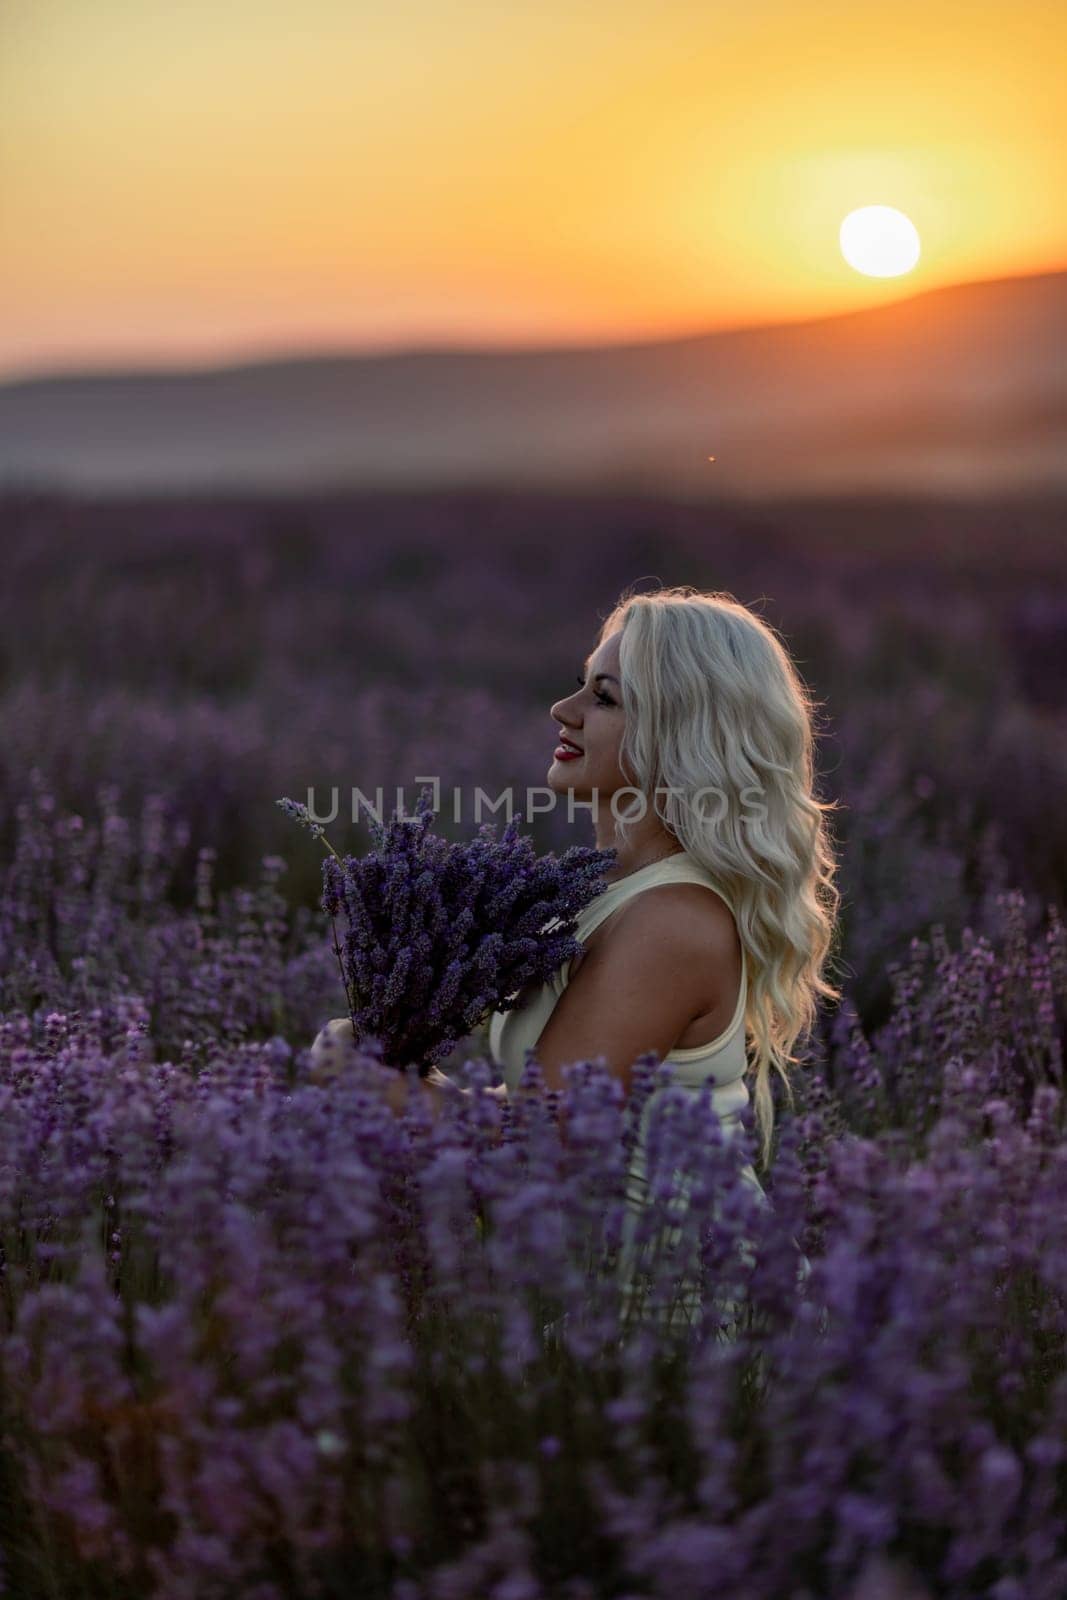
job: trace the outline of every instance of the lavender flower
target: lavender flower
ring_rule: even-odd
[[[470,843],[451,843],[431,831],[433,815],[428,788],[421,791],[414,818],[395,813],[387,823],[370,822],[375,848],[362,858],[338,856],[304,806],[285,798],[277,804],[324,842],[331,853],[323,863],[322,908],[330,916],[355,1039],[366,1045],[376,1039],[385,1062],[401,1067],[414,1060],[423,1075],[495,1009],[513,1009],[526,985],[543,981],[581,950],[574,934],[578,913],[605,887],[604,874],[618,852],[574,845],[559,859],[552,853],[538,857],[529,838],[520,838],[515,818],[498,841],[495,823],[485,822]],[[345,920],[344,936],[338,943],[335,918]]]

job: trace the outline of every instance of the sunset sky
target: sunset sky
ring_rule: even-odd
[[[68,368],[211,363],[270,354],[423,344],[567,343],[649,338],[857,309],[942,283],[1067,267],[1067,6],[1056,2],[728,0],[481,0],[477,2],[294,0],[5,0],[0,7],[0,378]],[[923,242],[920,264],[903,278],[863,278],[841,258],[837,230],[847,211],[869,204],[895,205],[912,219]]]

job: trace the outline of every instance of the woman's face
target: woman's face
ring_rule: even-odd
[[[549,711],[556,722],[557,746],[562,733],[581,753],[566,757],[557,752],[547,773],[547,784],[555,793],[573,792],[575,800],[590,800],[595,787],[599,802],[609,804],[612,796],[629,783],[619,767],[619,755],[624,726],[624,714],[621,701],[619,654],[620,632],[606,638],[590,657],[583,671],[584,684],[569,696],[555,703]]]

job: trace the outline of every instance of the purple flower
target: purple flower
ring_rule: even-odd
[[[513,818],[498,841],[495,823],[484,823],[471,843],[451,843],[431,831],[430,789],[422,790],[414,818],[396,814],[385,824],[370,819],[375,848],[362,857],[329,855],[323,864],[322,907],[332,919],[341,916],[344,926],[337,948],[355,1039],[378,1039],[385,1062],[401,1067],[414,1060],[423,1072],[448,1053],[494,1009],[511,1010],[527,984],[542,982],[581,949],[574,935],[578,913],[605,887],[604,874],[618,853],[575,845],[559,859],[552,853],[538,857],[530,840],[518,836],[518,820]],[[296,801],[277,802],[300,822],[308,819]]]

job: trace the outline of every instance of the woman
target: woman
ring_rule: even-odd
[[[841,998],[824,976],[840,898],[825,813],[835,808],[813,797],[813,703],[771,626],[731,596],[682,587],[622,596],[604,622],[574,692],[551,707],[560,738],[546,781],[555,793],[592,806],[597,848],[618,851],[606,888],[580,915],[576,931],[583,953],[523,999],[518,1009],[492,1013],[488,1046],[505,1079],[501,1092],[515,1094],[529,1049],[534,1049],[548,1087],[561,1087],[564,1064],[602,1057],[628,1090],[636,1058],[649,1050],[674,1066],[674,1083],[698,1092],[707,1081],[725,1134],[736,1132],[752,1086],[763,1166],[769,1161],[773,1129],[772,1071],[778,1073],[789,1096],[793,1045],[814,1023],[817,998]],[[650,1097],[629,1174],[628,1203],[635,1218],[647,1191],[643,1147]],[[428,1094],[455,1088],[442,1074],[434,1074]],[[744,1177],[763,1192],[749,1164]]]
[[[775,632],[755,614],[729,597],[681,587],[622,598],[603,624],[576,691],[550,708],[561,735],[546,781],[556,793],[594,804],[596,847],[619,852],[606,889],[581,913],[577,934],[584,952],[516,1010],[492,1015],[489,1044],[512,1091],[533,1044],[549,1088],[562,1085],[562,1065],[602,1054],[627,1087],[637,1055],[650,1049],[678,1065],[675,1080],[696,1089],[710,1079],[716,1108],[735,1121],[750,1097],[743,1078],[751,1078],[765,1164],[774,1132],[770,1073],[779,1072],[788,1095],[792,1045],[814,1022],[817,997],[841,998],[823,976],[840,900],[824,814],[835,807],[813,797],[812,703]],[[753,1061],[745,1061],[745,1034],[752,1035]]]
[[[560,738],[546,781],[553,791],[593,805],[597,847],[619,852],[606,889],[580,915],[575,933],[584,950],[513,1011],[493,1013],[488,1042],[511,1094],[516,1090],[528,1050],[534,1049],[548,1087],[561,1087],[563,1065],[602,1056],[627,1089],[637,1056],[650,1050],[674,1066],[674,1083],[697,1092],[707,1082],[725,1134],[737,1131],[752,1081],[763,1166],[768,1164],[773,1134],[772,1072],[779,1073],[789,1097],[793,1045],[814,1022],[817,997],[841,998],[823,975],[840,900],[824,813],[835,808],[814,798],[812,703],[783,645],[769,626],[732,597],[683,587],[622,597],[603,624],[575,691],[552,706]],[[651,1096],[629,1174],[627,1202],[634,1220],[647,1193],[643,1145]],[[763,1193],[750,1164],[743,1175]]]

